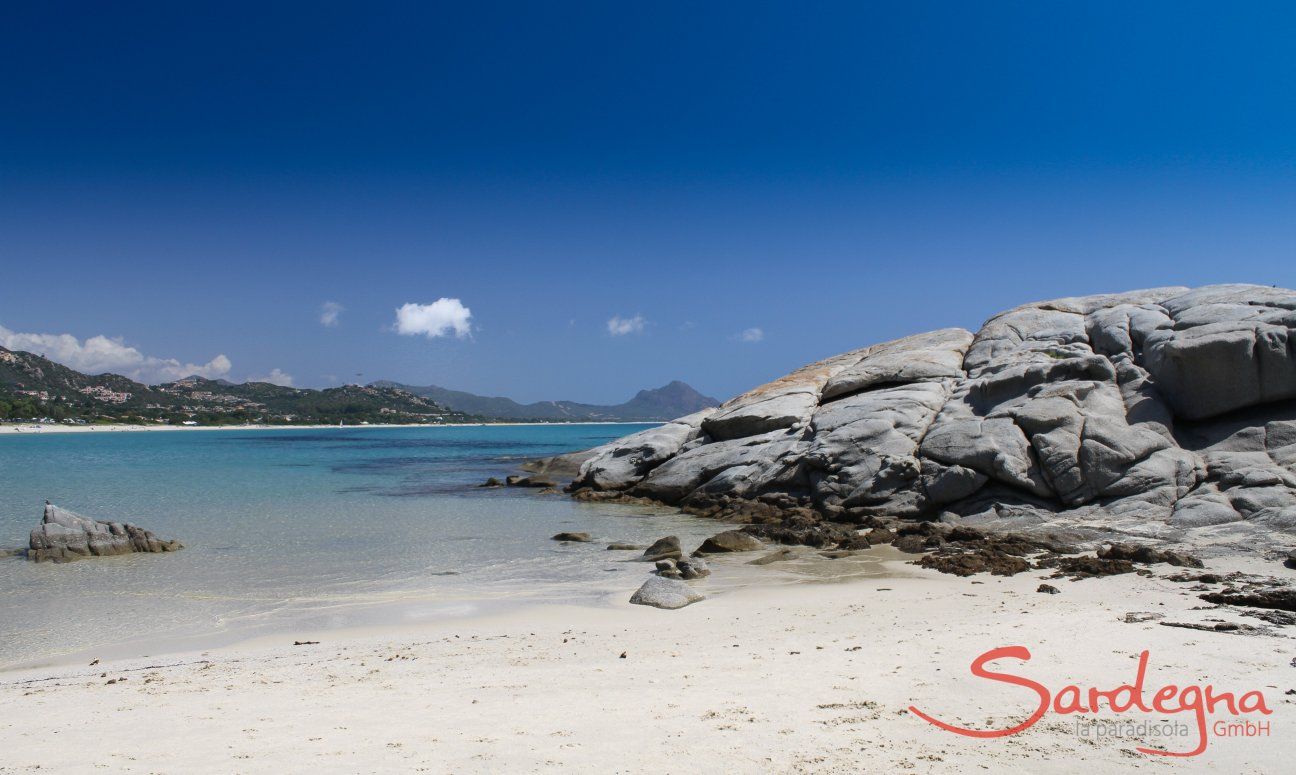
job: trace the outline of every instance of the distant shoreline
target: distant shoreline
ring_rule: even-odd
[[[346,425],[341,426],[328,424],[278,425],[263,424],[207,426],[145,425],[116,424],[82,425],[11,423],[0,424],[0,435],[30,435],[76,433],[119,432],[200,431],[324,429],[427,428],[471,427],[562,426],[645,425],[657,425],[667,421],[582,421],[578,422],[507,422],[449,423],[431,424],[425,423]]]

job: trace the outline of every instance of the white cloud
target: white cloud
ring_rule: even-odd
[[[229,373],[232,364],[224,354],[217,355],[205,364],[183,363],[175,359],[165,359],[145,355],[138,350],[125,344],[120,338],[110,338],[102,335],[90,337],[82,341],[69,334],[16,333],[0,325],[0,347],[36,353],[76,370],[89,374],[116,373],[147,384],[155,384],[172,381],[192,375],[213,379],[223,377]]]
[[[607,327],[608,333],[612,336],[619,336],[642,333],[646,322],[641,315],[636,315],[631,318],[623,318],[619,316],[614,316],[607,321]]]
[[[763,329],[756,327],[744,329],[738,336],[738,339],[743,342],[750,343],[754,343],[761,342],[764,337]]]
[[[466,338],[471,332],[471,312],[458,298],[441,298],[430,304],[407,303],[396,310],[396,332],[403,335],[424,335],[430,338],[453,335],[458,338]]]
[[[286,387],[294,387],[294,378],[290,375],[275,367],[268,375],[262,376],[252,376],[247,378],[247,382],[263,382]]]
[[[339,315],[345,308],[341,304],[331,301],[327,301],[321,305],[319,319],[320,324],[326,327],[336,327],[339,323]]]

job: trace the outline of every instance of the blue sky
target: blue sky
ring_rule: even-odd
[[[723,398],[815,359],[888,338],[947,325],[975,326],[998,309],[1041,298],[1160,285],[1237,281],[1296,286],[1296,9],[1289,4],[1121,3],[370,4],[28,4],[0,16],[0,339],[37,345],[68,360],[156,378],[196,367],[234,379],[269,376],[307,386],[386,378],[519,397],[615,402],[675,378]],[[337,306],[332,325],[320,322],[326,302]]]

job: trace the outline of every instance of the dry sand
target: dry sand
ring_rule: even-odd
[[[676,612],[618,604],[609,608],[533,607],[496,617],[446,622],[398,631],[301,635],[320,644],[293,646],[288,638],[196,654],[0,673],[0,771],[248,772],[395,771],[438,772],[1070,772],[1289,772],[1295,751],[1296,652],[1288,627],[1254,636],[1173,628],[1160,621],[1265,623],[1230,610],[1195,610],[1204,604],[1181,583],[1130,575],[1080,581],[1053,580],[1061,595],[1036,593],[1042,573],[959,579],[895,562],[893,577],[734,590]],[[1023,721],[1037,701],[1030,689],[970,677],[969,662],[980,653],[1005,645],[1026,645],[1033,656],[1028,664],[1004,659],[997,667],[1057,689],[1069,683],[1108,689],[1133,681],[1139,652],[1151,651],[1147,694],[1168,683],[1213,685],[1219,690],[1262,690],[1271,710],[1269,736],[1210,739],[1206,753],[1189,760],[1138,754],[1142,740],[1091,739],[1075,734],[1076,716],[1048,715],[1022,734],[983,741],[937,730],[908,711],[910,705],[966,727],[1001,728]],[[1296,578],[1271,563],[1212,561],[1210,570],[1245,569]],[[1128,612],[1153,612],[1163,619],[1127,624]],[[1168,741],[1175,747],[1192,748],[1192,736]],[[1176,570],[1156,565],[1159,577]]]

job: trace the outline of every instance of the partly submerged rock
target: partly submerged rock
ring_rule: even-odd
[[[666,609],[677,609],[705,599],[705,596],[697,592],[685,582],[659,576],[652,576],[631,596],[629,603]]]
[[[578,542],[583,543],[592,541],[591,534],[584,532],[561,532],[551,537],[551,540],[565,542]]]
[[[505,481],[506,485],[511,487],[534,488],[556,488],[557,484],[555,480],[532,476],[525,477],[518,475],[507,476]]]
[[[641,558],[645,561],[655,561],[663,559],[679,559],[682,555],[682,548],[679,538],[675,536],[667,536],[656,541],[645,550]]]
[[[638,551],[646,548],[642,545],[623,542],[614,542],[607,545],[606,550],[628,551]]]
[[[171,552],[183,548],[179,541],[158,539],[152,532],[128,523],[97,521],[47,503],[45,507],[41,526],[31,531],[27,557],[34,561],[67,561],[84,557],[120,555],[135,552]]]
[[[679,579],[683,577],[676,564],[675,560],[667,558],[655,561],[655,571],[657,575],[667,578]]]
[[[522,470],[532,474],[540,474],[546,477],[568,479],[575,476],[581,467],[592,455],[592,450],[583,450],[530,461],[520,466]]]

